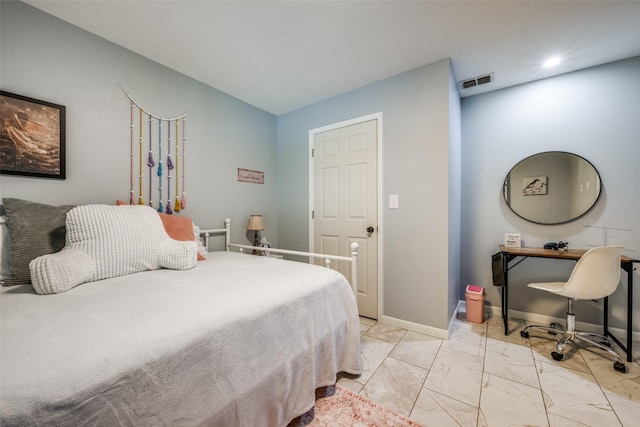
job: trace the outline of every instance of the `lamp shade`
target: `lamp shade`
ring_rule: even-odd
[[[263,220],[262,215],[251,215],[248,223],[247,230],[252,231],[257,231],[264,230]]]

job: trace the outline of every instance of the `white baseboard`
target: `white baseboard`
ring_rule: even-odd
[[[428,326],[383,315],[379,320],[380,322],[388,325],[397,327],[409,330],[415,332],[443,339],[448,339],[450,335],[451,326],[453,323],[453,321],[450,322],[449,329],[444,329],[436,328]]]
[[[447,340],[451,335],[455,320],[459,312],[466,312],[466,300],[460,300],[449,322],[448,329],[442,329],[416,323],[384,315],[378,320],[382,323],[420,333]],[[552,322],[566,323],[566,318],[558,318],[545,315],[514,310],[509,310],[509,316],[515,318],[544,325],[547,325]],[[585,331],[602,333],[602,325],[576,321],[576,328]],[[609,327],[610,331],[623,343],[627,335],[624,329]],[[501,308],[494,306],[485,306],[485,313],[489,313],[493,316],[501,317]],[[640,341],[640,332],[632,331],[632,339],[635,341]]]
[[[524,312],[510,309],[508,313],[509,317],[520,319],[542,325],[547,325],[552,322],[557,322],[564,325],[566,322],[566,318],[560,318],[534,313]],[[595,324],[577,321],[576,322],[576,329],[592,332],[602,333],[602,324]],[[627,334],[625,329],[609,327],[609,330],[621,341],[626,340]],[[501,317],[501,307],[491,306],[485,306],[485,313],[489,313],[493,316]],[[635,341],[640,341],[640,331],[632,331],[632,339]],[[466,311],[466,301],[461,301],[458,305],[458,310]]]
[[[465,313],[466,311],[466,301],[459,301],[453,314],[452,317],[449,322],[448,334],[449,334],[447,338],[451,336],[455,322],[456,319],[458,314],[461,310],[461,308],[464,304],[465,308]]]

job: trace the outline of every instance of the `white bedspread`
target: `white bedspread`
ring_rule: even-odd
[[[307,264],[228,252],[214,252],[194,269],[185,271],[157,270],[84,284],[61,294],[38,296],[30,286],[3,288],[0,297],[0,425],[112,425],[185,426],[202,425],[227,426],[281,426],[312,407],[315,388],[333,383],[339,370],[358,375],[361,368],[358,312],[352,290],[344,277],[332,270]]]

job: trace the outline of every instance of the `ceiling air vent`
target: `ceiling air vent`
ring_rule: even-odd
[[[469,80],[461,82],[461,85],[463,89],[467,89],[468,88],[477,86],[477,82],[476,79],[473,79]]]
[[[460,89],[467,89],[482,85],[488,84],[492,82],[494,78],[494,74],[493,73],[481,76],[470,79],[464,80],[459,82]]]

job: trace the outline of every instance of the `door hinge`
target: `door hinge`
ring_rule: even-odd
[[[312,148],[311,156],[314,157],[315,149]]]
[[[315,217],[315,212],[313,209],[311,215],[312,219],[316,218]]]

